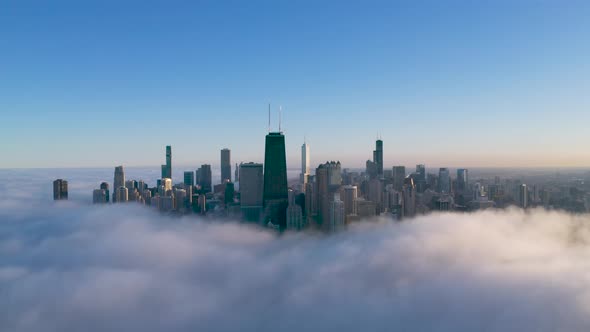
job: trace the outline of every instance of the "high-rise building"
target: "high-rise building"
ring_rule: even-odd
[[[379,178],[383,178],[383,173],[384,168],[383,159],[383,141],[379,138],[376,142],[376,148],[373,153],[373,161],[375,164],[378,179]]]
[[[53,182],[53,194],[54,200],[67,200],[68,198],[68,182],[62,179],[58,179]]]
[[[109,184],[106,182],[102,182],[100,185],[100,189],[105,190],[106,196],[106,203],[109,203],[110,192],[109,189]]]
[[[345,204],[340,199],[339,194],[334,194],[333,200],[330,205],[329,231],[334,232],[340,230],[344,227],[345,223]]]
[[[122,187],[118,187],[116,191],[116,202],[119,203],[123,203],[128,201],[128,189],[124,186],[120,186]]]
[[[393,188],[396,190],[401,192],[402,188],[403,188],[404,180],[406,176],[406,170],[405,166],[394,166],[392,169],[392,178]]]
[[[357,208],[357,203],[356,203],[358,196],[358,190],[356,186],[348,185],[342,187],[341,195],[341,199],[344,203],[345,214],[346,216],[353,215],[358,215]]]
[[[254,222],[259,222],[260,220],[261,212],[263,208],[263,179],[264,181],[263,172],[263,165],[258,163],[248,163],[242,163],[240,166],[240,206],[242,213],[243,220]]]
[[[123,166],[119,166],[115,167],[114,177],[113,194],[113,203],[117,202],[116,199],[117,195],[117,191],[120,187],[124,187],[125,185],[125,175]]]
[[[240,178],[239,167],[237,163],[235,165],[234,178],[234,182],[239,182],[240,180]]]
[[[304,228],[304,222],[302,210],[301,206],[296,204],[295,199],[295,193],[292,189],[288,189],[288,205],[286,215],[287,213],[286,222],[286,228],[289,230],[300,230]]]
[[[229,149],[225,148],[221,150],[221,183],[230,182],[231,182],[231,152]]]
[[[199,170],[197,172],[197,180],[202,192],[204,193],[208,193],[212,191],[212,175],[211,166],[207,164],[203,164]]]
[[[451,181],[450,172],[448,168],[440,168],[439,170],[438,185],[438,192],[443,193],[447,193],[447,194],[451,192]]]
[[[466,169],[457,169],[457,175],[456,186],[457,191],[464,191],[468,189],[469,187],[468,174],[468,170]]]
[[[93,192],[93,204],[105,204],[108,202],[107,197],[108,197],[107,192],[103,189],[95,189]]]
[[[528,188],[526,184],[521,184],[519,188],[519,205],[524,209],[526,209],[528,206]]]
[[[171,146],[166,146],[166,164],[161,166],[162,167],[161,178],[172,178],[172,168],[171,161],[172,155],[171,150]]]
[[[184,174],[184,182],[185,186],[189,186],[191,187],[195,185],[194,176],[195,178],[195,173],[191,171],[185,171]]]
[[[404,181],[404,185],[403,188],[402,193],[403,217],[411,217],[415,216],[416,212],[416,188],[413,180],[411,177],[407,177]]]
[[[301,148],[301,165],[300,182],[301,188],[305,188],[306,183],[307,183],[310,171],[310,160],[309,158],[310,154],[310,150],[309,146],[305,141]]]
[[[267,222],[271,222],[282,229],[286,227],[286,213],[288,194],[287,172],[285,146],[285,136],[280,132],[271,132],[266,136],[265,151],[264,176],[264,205]]]
[[[416,165],[416,173],[417,175],[414,180],[415,181],[415,185],[418,192],[421,193],[426,189],[427,180],[425,179],[427,178],[426,173],[426,168],[424,164],[420,164]]]

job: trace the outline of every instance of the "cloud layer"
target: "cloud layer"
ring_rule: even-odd
[[[326,331],[390,331],[394,330],[435,331],[584,331],[590,330],[590,218],[554,212],[513,210],[472,214],[436,214],[397,224],[382,219],[359,224],[342,233],[328,237],[306,234],[289,234],[281,236],[234,223],[220,222],[201,222],[193,218],[171,218],[139,206],[94,207],[68,202],[37,201],[33,206],[13,197],[13,204],[0,208],[0,331]]]

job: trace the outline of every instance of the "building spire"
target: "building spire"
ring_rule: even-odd
[[[279,133],[281,132],[281,128],[282,112],[282,106],[279,106]]]
[[[268,107],[268,131],[270,134],[271,130],[271,105],[269,102]]]

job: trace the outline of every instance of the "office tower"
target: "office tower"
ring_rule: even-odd
[[[521,208],[526,209],[528,206],[528,188],[526,184],[521,184],[519,188],[519,203]]]
[[[375,162],[370,160],[367,160],[366,163],[366,173],[369,177],[371,179],[378,178],[378,175],[377,166]]]
[[[105,190],[106,196],[106,203],[109,203],[110,192],[109,189],[109,184],[106,182],[102,182],[100,185],[100,189]]]
[[[266,225],[268,221],[282,229],[286,227],[286,213],[288,194],[287,172],[285,148],[285,136],[280,132],[271,132],[266,136],[265,149],[264,178],[264,191],[263,195],[264,201],[264,205],[266,212]]]
[[[239,182],[240,180],[240,178],[239,167],[237,163],[235,165],[234,178],[234,182]]]
[[[438,183],[438,192],[443,193],[450,193],[451,191],[451,181],[450,172],[448,168],[440,168],[439,170]]]
[[[172,174],[171,157],[172,159],[171,152],[171,146],[166,146],[166,164],[161,166],[162,170],[161,174],[161,178],[172,178]]]
[[[189,186],[191,187],[195,185],[195,179],[194,181],[195,173],[191,171],[185,171],[184,174],[184,182],[185,186]]]
[[[258,163],[242,163],[240,166],[240,206],[243,219],[247,221],[256,222],[260,221],[260,215],[263,208],[263,192],[264,188],[263,183],[264,178],[263,175],[263,165]]]
[[[370,179],[368,183],[368,191],[367,200],[376,203],[376,214],[379,215],[383,210],[383,184],[381,180],[376,178],[374,179]]]
[[[125,186],[121,186],[116,189],[116,202],[119,203],[123,203],[128,201],[128,190]]]
[[[125,185],[125,175],[123,166],[118,166],[116,167],[115,168],[114,176],[113,195],[113,203],[117,202],[116,201],[117,193],[118,188],[126,186]]]
[[[306,219],[308,223],[314,218],[316,218],[317,214],[317,193],[315,187],[316,186],[314,180],[313,182],[311,176],[308,182],[305,187],[305,213]],[[315,180],[315,176],[313,179]]]
[[[292,189],[288,189],[288,205],[286,215],[286,228],[289,230],[300,230],[304,228],[304,222],[302,210],[301,206],[296,204],[295,199],[295,193]]]
[[[204,193],[208,193],[212,191],[212,177],[211,166],[207,164],[203,164],[199,169],[197,172],[197,179],[198,183],[201,188],[201,192]]]
[[[67,200],[68,198],[68,182],[62,179],[58,179],[53,182],[53,192],[54,200]]]
[[[333,199],[331,203],[330,210],[329,232],[334,232],[340,230],[344,227],[345,223],[345,204],[340,199],[339,194],[334,194]]]
[[[226,148],[221,150],[221,183],[230,182],[231,182],[231,153],[229,149]]]
[[[328,171],[328,184],[330,188],[330,190],[334,192],[335,191],[342,185],[342,179],[341,164],[338,160],[338,162],[330,161],[332,162],[326,162],[326,166]]]
[[[407,177],[404,181],[404,185],[402,191],[403,209],[403,213],[404,217],[411,217],[415,216],[416,212],[416,188],[413,180],[411,177]]]
[[[422,193],[426,188],[427,181],[426,178],[426,169],[424,164],[420,164],[416,165],[416,173],[417,175],[415,179],[414,179],[417,191],[417,192]]]
[[[142,196],[146,205],[151,205],[152,193],[152,191],[148,189],[144,189],[142,192]]]
[[[342,187],[341,199],[344,203],[345,216],[352,215],[357,215],[357,206],[356,202],[358,197],[358,190],[356,186],[349,185]]]
[[[457,169],[457,179],[456,181],[457,191],[464,191],[468,189],[469,188],[468,175],[468,170],[466,169]]]
[[[378,178],[383,178],[383,169],[384,171],[383,162],[383,141],[379,139],[376,142],[376,148],[373,153],[373,161],[375,165],[376,169],[376,173]]]
[[[392,180],[394,190],[401,191],[403,187],[405,176],[406,178],[406,171],[405,166],[394,166],[392,169]]]
[[[165,196],[169,196],[171,195],[172,187],[172,179],[168,178],[165,178],[161,179],[161,186],[163,189],[163,193],[160,195]]]
[[[305,188],[306,183],[307,183],[310,171],[310,158],[309,160],[310,151],[309,146],[305,141],[301,148],[301,165],[300,182],[301,188]]]
[[[235,190],[234,183],[230,182],[229,182],[225,184],[224,193],[224,204],[227,205],[234,203]]]
[[[328,170],[328,164],[320,164],[316,170],[315,177],[315,192],[317,212],[317,222],[319,226],[327,226],[329,221],[329,214],[330,202],[332,198],[330,195],[329,179]]]
[[[187,193],[185,189],[177,188],[175,187],[173,191],[174,195],[173,194],[174,200],[174,205],[173,209],[180,212],[186,212],[189,206]]]
[[[95,189],[93,192],[93,204],[105,204],[108,202],[107,199],[108,196],[106,191],[103,189]]]

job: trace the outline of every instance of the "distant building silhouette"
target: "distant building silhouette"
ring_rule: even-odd
[[[115,167],[114,177],[113,194],[113,203],[117,203],[117,191],[118,191],[120,187],[125,187],[125,175],[123,166],[119,166]]]
[[[439,170],[438,183],[438,192],[443,193],[450,193],[451,191],[451,181],[450,172],[448,168],[440,168]]]
[[[263,165],[258,163],[242,163],[240,166],[240,206],[242,214],[242,218],[247,221],[254,222],[261,222],[261,213],[263,209],[263,192],[264,188],[263,183],[264,179],[263,174]]]
[[[207,164],[203,164],[197,171],[197,180],[198,184],[201,188],[201,192],[204,193],[208,193],[212,191],[212,175],[211,166]]]
[[[225,148],[221,150],[221,183],[230,182],[231,182],[231,152],[229,149]]]
[[[161,166],[162,170],[161,174],[161,178],[172,178],[172,168],[171,161],[172,157],[171,146],[166,146],[166,164]]]
[[[53,194],[54,200],[67,200],[68,198],[68,182],[62,179],[58,179],[53,182]]]

